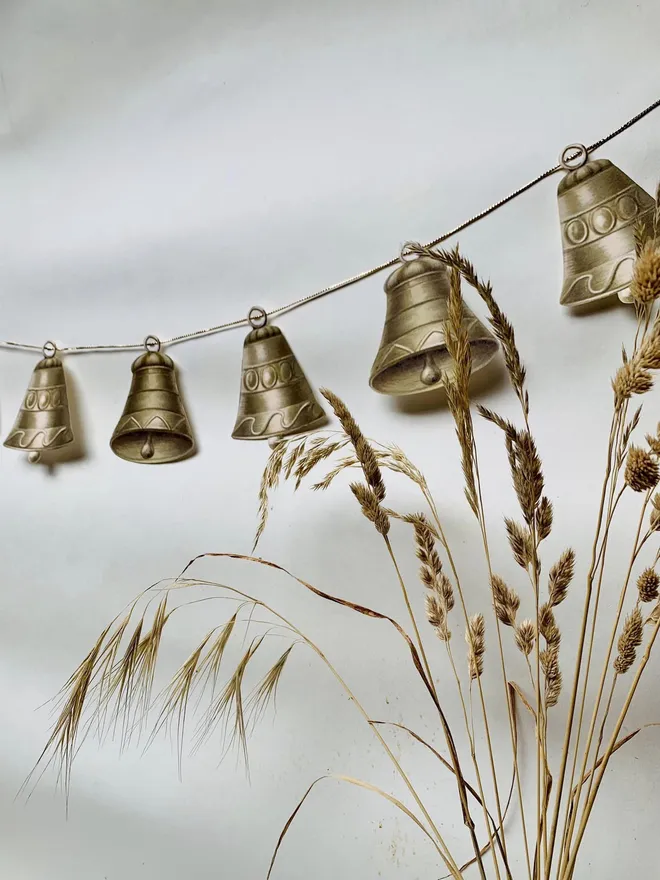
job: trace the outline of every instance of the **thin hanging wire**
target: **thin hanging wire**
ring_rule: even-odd
[[[580,157],[580,149],[573,153],[563,156],[564,164],[560,162],[496,202],[426,244],[425,247],[434,247],[481,220],[565,167],[571,160]],[[332,293],[346,288],[395,266],[401,261],[401,254],[369,269],[267,312],[268,317],[280,315]],[[159,340],[163,347],[200,338],[232,329],[250,325],[249,319],[245,317],[224,323]],[[59,347],[58,352],[68,354],[102,352],[115,352],[131,350],[141,350],[146,346],[144,342],[69,346]],[[586,147],[586,153],[590,154],[628,129],[660,106],[660,98],[612,132]],[[44,346],[19,342],[0,340],[0,347],[39,352],[43,352]]]

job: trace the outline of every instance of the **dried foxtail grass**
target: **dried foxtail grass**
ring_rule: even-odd
[[[287,576],[309,595],[392,630],[397,661],[405,662],[419,688],[420,712],[427,708],[441,732],[443,745],[436,748],[409,725],[375,720],[338,667],[351,669],[348,655],[335,664],[316,641],[271,603],[227,584],[193,578],[190,564],[176,581],[152,589],[105,629],[61,692],[56,721],[38,767],[54,763],[68,792],[74,758],[87,736],[116,736],[124,749],[133,741],[168,733],[176,738],[181,763],[185,744],[237,750],[247,767],[249,739],[287,681],[287,671],[303,651],[312,655],[350,702],[406,791],[406,802],[370,782],[339,774],[338,781],[375,794],[411,822],[430,847],[440,873],[462,880],[472,865],[483,880],[573,880],[586,828],[612,756],[641,731],[621,732],[660,631],[659,527],[660,428],[639,439],[644,410],[632,407],[631,397],[648,393],[660,364],[659,267],[657,251],[641,227],[636,230],[638,255],[633,284],[638,322],[636,337],[623,355],[612,380],[614,396],[591,558],[579,564],[573,549],[548,552],[562,522],[546,484],[540,446],[532,431],[527,377],[512,324],[496,302],[490,285],[459,252],[414,246],[409,251],[433,257],[449,268],[450,292],[444,337],[453,362],[443,377],[459,450],[469,515],[464,554],[457,553],[443,522],[445,509],[457,520],[455,500],[444,496],[438,505],[425,476],[400,448],[368,438],[342,399],[324,390],[340,429],[282,440],[272,449],[260,484],[257,542],[266,527],[273,494],[281,482],[327,492],[345,473],[349,491],[381,540],[365,542],[365,553],[385,553],[390,579],[381,590],[397,589],[399,606],[391,615],[321,589],[266,560],[232,554],[206,554],[206,559],[249,561],[257,570]],[[463,284],[473,289],[486,305],[517,403],[518,416],[510,419],[482,406],[476,425],[470,396],[471,352],[464,324]],[[439,758],[440,772],[452,772],[470,858],[459,857],[443,832],[450,818],[431,810],[426,778],[413,778],[390,743],[396,727]],[[501,466],[510,473],[511,490],[502,510],[504,529],[487,521],[479,451],[482,433],[501,437]],[[171,676],[160,682],[171,623],[200,602],[223,598],[218,617],[193,640]],[[625,577],[610,574],[613,530],[621,523],[628,535],[631,505],[637,503],[639,517]],[[510,731],[511,784],[507,796],[492,745],[502,712],[492,713],[494,699],[504,708]],[[583,602],[573,674],[567,674],[565,655],[574,647],[561,629],[565,610],[579,597]],[[534,735],[536,772],[533,804],[523,785],[518,736]],[[400,511],[392,478],[410,485],[423,512]],[[280,836],[271,866],[312,788],[313,782],[290,816]],[[450,638],[457,627],[465,632],[466,654],[454,660]],[[483,554],[486,571],[475,578],[462,557]],[[419,583],[408,585],[404,551],[419,564]],[[524,833],[512,835],[508,804],[514,806]],[[458,723],[445,705],[449,688],[455,688]],[[559,723],[565,732],[560,750],[548,730]],[[522,704],[534,722],[523,727],[515,712]],[[619,594],[615,612],[608,617],[607,600],[613,588]],[[524,688],[509,671],[517,667],[529,682]],[[599,450],[596,438],[589,438],[589,455]]]

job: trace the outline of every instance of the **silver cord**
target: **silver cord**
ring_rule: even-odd
[[[557,172],[566,169],[571,161],[585,157],[622,133],[660,106],[660,98],[608,135],[585,147],[580,144],[571,145],[562,152],[560,163],[555,165],[493,204],[423,246],[427,248],[434,247],[479,221]],[[348,287],[397,265],[401,259],[401,254],[391,259],[341,281],[267,312],[267,318],[282,314],[334,292]],[[248,317],[239,319],[159,340],[163,347],[200,338],[239,327],[252,325]],[[66,346],[56,349],[60,353],[67,354],[113,352],[144,349],[145,341],[132,343]],[[0,347],[41,352],[45,346],[18,342],[0,340]],[[567,152],[573,148],[573,153]]]

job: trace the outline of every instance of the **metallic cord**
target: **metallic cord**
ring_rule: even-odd
[[[577,144],[575,153],[562,155],[563,161],[546,170],[533,179],[462,223],[429,242],[424,247],[434,247],[479,221],[563,168],[572,160],[581,156]],[[267,316],[272,317],[292,310],[336,291],[344,289],[394,266],[400,262],[403,256],[399,255],[387,261],[287,304],[268,311]],[[206,328],[159,340],[162,347],[200,338],[235,328],[251,325],[249,318],[245,317]],[[133,343],[69,346],[58,348],[58,352],[68,354],[102,352],[115,352],[129,350],[142,350],[145,346],[144,342]],[[586,147],[586,152],[590,154],[635,124],[660,106],[660,98],[609,134]],[[18,342],[0,340],[0,347],[41,352],[45,346]]]

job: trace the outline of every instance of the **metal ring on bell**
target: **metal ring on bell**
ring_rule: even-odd
[[[145,337],[144,344],[146,350],[152,352],[159,352],[161,348],[161,343],[158,337],[154,335],[150,334]]]
[[[587,149],[583,144],[575,143],[565,147],[560,156],[560,163],[561,167],[568,171],[572,171],[585,165],[588,160],[588,153]]]
[[[248,311],[248,321],[253,329],[259,329],[263,327],[267,324],[268,316],[266,311],[262,307],[254,306]]]
[[[401,247],[399,256],[400,262],[408,262],[417,258],[420,255],[413,249],[418,249],[420,246],[418,242],[412,241],[405,241]]]
[[[49,340],[45,342],[42,349],[43,357],[46,358],[51,358],[55,357],[57,351],[57,347],[55,343]]]

